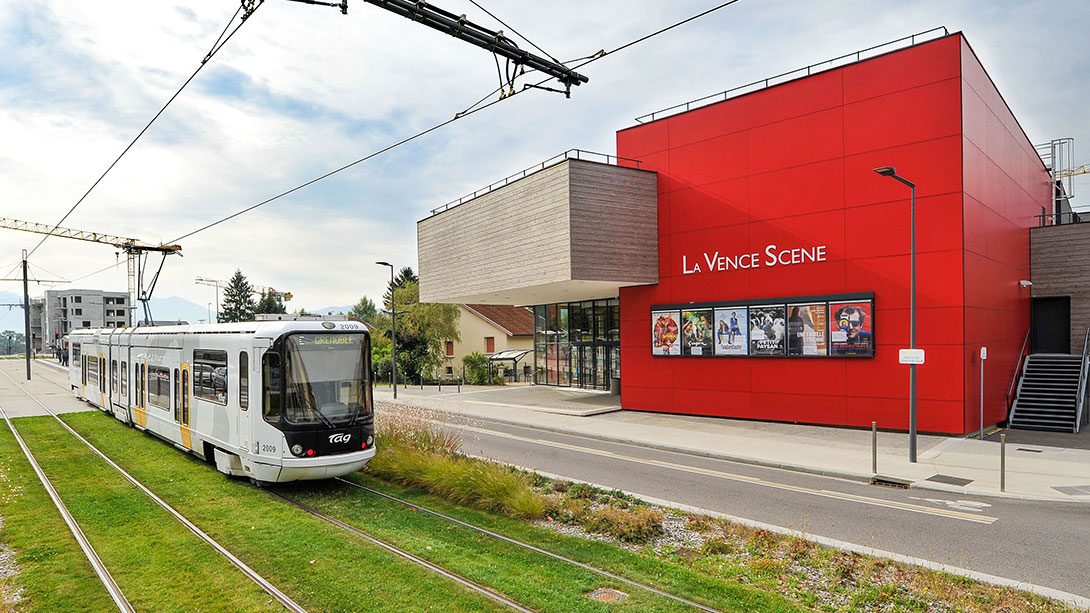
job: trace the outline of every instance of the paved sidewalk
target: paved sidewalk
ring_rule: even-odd
[[[599,392],[541,386],[525,387],[463,387],[423,388],[399,388],[398,403],[419,406],[468,417],[485,418],[512,424],[602,439],[862,481],[872,480],[872,433],[866,430],[624,411],[619,409],[619,397]],[[918,463],[908,462],[908,437],[906,433],[878,432],[877,475],[910,483],[915,488],[1029,499],[1090,502],[1090,432],[1054,437],[1064,447],[1039,444],[1050,438],[1018,431],[1007,431],[1005,492],[1000,492],[1000,445],[995,434],[983,440],[955,437],[918,435]],[[377,387],[375,400],[393,402],[391,390],[387,387]]]

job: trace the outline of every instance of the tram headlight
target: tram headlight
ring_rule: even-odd
[[[370,446],[372,443],[373,445],[373,436],[369,435],[368,436],[366,440],[367,445]]]
[[[304,452],[303,447],[299,444],[294,444],[291,448],[291,452],[296,456],[302,456]]]

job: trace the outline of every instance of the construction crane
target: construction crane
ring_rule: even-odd
[[[138,301],[143,305],[144,321],[149,323],[153,321],[149,304],[150,299],[167,256],[174,254],[181,255],[181,245],[152,245],[136,239],[94,232],[65,228],[8,218],[0,218],[0,228],[29,232],[110,245],[125,252],[127,258],[128,276],[128,291],[133,305]],[[163,257],[157,270],[145,290],[145,272],[149,253],[160,253]]]
[[[1090,164],[1084,164],[1079,166],[1058,171],[1055,174],[1053,178],[1058,179],[1070,177],[1087,174],[1090,174]]]
[[[249,284],[251,293],[262,296],[271,295],[279,298],[286,302],[291,300],[293,296],[292,292],[279,291],[273,288],[251,284]],[[198,276],[194,279],[196,284],[211,286],[216,287],[216,294],[217,314],[219,306],[219,291],[220,287],[226,286],[227,282],[216,279]]]

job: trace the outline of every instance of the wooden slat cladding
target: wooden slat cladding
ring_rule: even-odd
[[[1090,246],[1090,222],[1034,228],[1030,234],[1032,296],[1037,297],[1051,297],[1070,296],[1071,346],[1073,352],[1081,351],[1086,331],[1090,325]]]
[[[421,300],[429,302],[462,302],[467,297],[575,281],[602,281],[624,284],[657,283],[657,201],[655,173],[579,160],[568,160],[418,222],[418,242]]]

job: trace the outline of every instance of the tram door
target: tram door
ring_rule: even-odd
[[[189,425],[190,421],[191,373],[189,364],[182,363],[180,366],[181,375],[180,420],[180,427],[182,443],[185,448],[192,450],[192,445]]]

